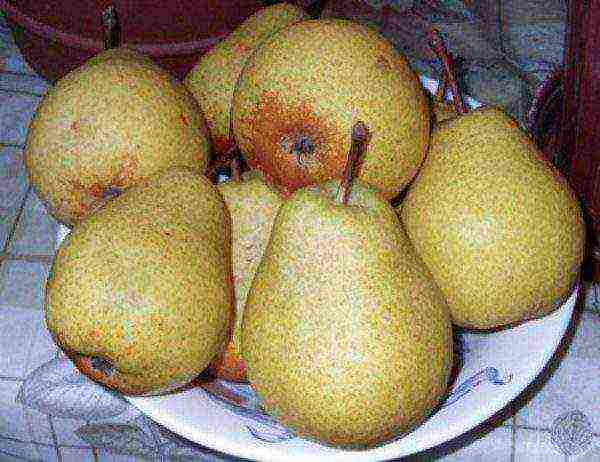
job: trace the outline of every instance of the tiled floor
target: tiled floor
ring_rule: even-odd
[[[0,16],[0,352],[0,460],[78,461],[131,461],[158,454],[179,454],[193,460],[230,460],[170,437],[120,398],[100,393],[95,386],[79,381],[76,371],[69,369],[43,325],[43,291],[53,253],[56,222],[49,216],[28,184],[22,156],[29,121],[48,84],[36,76],[22,60]],[[525,394],[494,418],[470,432],[442,446],[411,457],[406,460],[542,462],[571,460],[600,461],[600,287],[587,287],[573,327],[550,366]],[[105,433],[92,433],[90,423],[99,416],[81,412],[81,401],[96,402],[93,413],[102,412]],[[102,437],[110,434],[114,444],[114,434],[135,443],[136,453],[116,443],[105,449]],[[556,432],[557,422],[570,420],[580,430],[576,436]],[[64,406],[65,392],[80,401],[76,415]],[[34,369],[43,380],[33,383],[27,380]]]

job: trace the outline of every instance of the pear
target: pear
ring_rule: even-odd
[[[78,223],[58,250],[48,279],[46,295],[46,324],[55,341],[67,354],[84,374],[108,387],[129,395],[147,395],[171,392],[191,383],[225,345],[233,311],[233,288],[231,282],[231,255],[230,218],[225,204],[216,187],[192,169],[173,168],[127,190],[106,204],[101,210]]]
[[[269,36],[251,56],[242,71],[234,93],[232,115],[234,135],[240,149],[250,167],[264,171],[269,180],[286,195],[301,187],[340,177],[343,171],[350,142],[347,135],[356,121],[361,120],[370,127],[371,139],[358,176],[362,181],[379,189],[387,199],[395,198],[416,174],[428,150],[431,114],[429,103],[417,75],[393,45],[373,28],[350,21],[338,19],[317,19],[297,22]]]
[[[578,276],[583,257],[585,234],[581,206],[566,181],[550,163],[544,159],[532,140],[504,111],[493,107],[485,107],[445,122],[433,131],[430,152],[418,176],[409,189],[400,211],[403,222],[417,252],[431,272],[447,301],[455,324],[467,328],[486,329],[499,328],[549,314],[569,295]]]
[[[241,382],[247,381],[245,366],[241,353],[241,328],[246,298],[256,271],[268,242],[275,217],[282,201],[278,193],[265,183],[261,172],[254,170],[242,173],[241,178],[219,184],[218,188],[225,201],[231,216],[232,226],[232,266],[234,281],[236,314],[231,338],[224,352],[217,357],[210,366],[211,371],[219,378]]]
[[[452,361],[452,332],[448,309],[440,291],[414,251],[393,208],[380,192],[359,180],[340,186],[340,181],[334,179],[321,184],[298,189],[282,204],[275,219],[270,239],[249,292],[242,323],[242,350],[250,383],[262,400],[265,410],[301,436],[332,446],[361,447],[374,445],[415,427],[429,415],[445,393]]]
[[[30,125],[24,154],[31,184],[54,217],[69,226],[84,218],[121,191],[170,167],[182,166],[195,169],[204,174],[208,164],[210,148],[207,129],[196,102],[185,86],[148,58],[135,51],[124,48],[116,48],[101,52],[61,79],[43,96]]]
[[[242,69],[248,58],[261,43],[266,38],[273,33],[295,22],[308,18],[306,12],[298,6],[283,2],[260,9],[241,24],[229,35],[200,58],[198,62],[190,71],[184,79],[184,83],[197,100],[200,107],[203,112],[210,130],[214,152],[218,156],[223,154],[228,150],[232,136],[230,132],[230,119],[231,105],[235,86]]]

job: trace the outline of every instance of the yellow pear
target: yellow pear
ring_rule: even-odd
[[[226,203],[231,216],[232,226],[232,267],[234,279],[236,314],[231,338],[224,352],[216,358],[211,365],[211,369],[217,377],[235,381],[247,381],[245,366],[241,353],[241,328],[245,303],[254,275],[259,264],[269,239],[274,219],[281,204],[282,200],[278,193],[269,187],[263,180],[262,174],[257,171],[249,171],[242,174],[241,181],[229,181],[219,184],[218,188]]]
[[[204,174],[209,160],[209,141],[205,124],[194,98],[185,87],[148,58],[132,50],[118,48],[101,52],[61,79],[44,95],[30,124],[25,151],[25,159],[31,183],[52,214],[65,224],[72,225],[87,216],[108,199],[134,184],[170,167],[181,166],[193,168]]]
[[[440,291],[414,251],[392,206],[376,189],[359,181],[347,183],[345,174],[342,187],[337,179],[296,190],[279,208],[268,244],[249,292],[242,322],[242,349],[249,381],[260,397],[266,410],[299,435],[333,446],[362,447],[377,444],[412,429],[429,415],[445,393],[452,363],[452,331],[448,309]]]
[[[430,132],[430,106],[417,75],[394,46],[374,29],[351,21],[338,19],[318,19],[298,22],[279,31],[267,38],[249,59],[241,74],[234,94],[232,116],[235,139],[249,165],[266,173],[269,181],[276,185],[286,194],[306,185],[315,184],[341,175],[350,143],[347,135],[356,121],[361,120],[369,126],[372,138],[360,168],[359,179],[379,189],[387,199],[394,198],[415,175],[427,151]]]
[[[528,135],[519,128],[516,122],[498,108],[486,107],[445,122],[433,132],[430,152],[415,182],[410,186],[400,212],[409,237],[446,298],[455,324],[465,327],[483,329],[496,328],[542,316],[552,311],[569,295],[578,276],[583,256],[585,236],[582,212],[577,199],[565,180],[549,162],[545,160]]]
[[[47,285],[46,298],[46,324],[55,341],[71,358],[82,372],[106,386],[130,395],[144,395],[170,392],[184,386],[194,379],[225,345],[233,313],[233,288],[231,282],[231,255],[230,218],[225,204],[217,189],[203,176],[190,169],[175,168],[128,189],[97,212],[78,223],[58,250]]]
[[[184,80],[184,83],[197,100],[209,127],[215,154],[219,155],[228,149],[231,137],[230,128],[231,123],[230,119],[231,103],[233,98],[234,88],[242,69],[251,53],[258,47],[263,40],[276,31],[300,20],[308,19],[307,14],[298,6],[283,2],[260,9],[247,19],[229,35],[201,57],[197,64],[192,68]]]

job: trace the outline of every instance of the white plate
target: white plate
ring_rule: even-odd
[[[419,427],[401,438],[373,449],[357,451],[335,449],[296,437],[285,428],[259,410],[258,400],[249,386],[216,381],[212,394],[201,387],[163,397],[141,398],[126,398],[153,419],[178,434],[198,443],[231,455],[263,461],[289,462],[324,461],[382,461],[409,455],[439,445],[464,433],[486,420],[515,398],[538,376],[557,348],[570,322],[578,291],[576,287],[568,300],[558,310],[542,319],[528,322],[520,326],[492,334],[461,334],[461,340],[464,363],[448,397],[441,408]]]
[[[170,430],[192,441],[231,455],[263,461],[289,462],[324,461],[381,461],[405,456],[431,448],[461,435],[486,420],[513,400],[536,378],[555,352],[570,322],[578,293],[578,284],[566,302],[549,316],[498,332],[482,334],[464,333],[459,335],[460,342],[459,349],[463,364],[446,400],[427,421],[408,434],[386,444],[367,450],[344,450],[332,448],[294,436],[289,430],[261,411],[259,401],[249,385],[232,383],[220,380],[182,392],[160,397],[125,397],[134,405],[150,417]],[[437,82],[423,78],[422,82],[431,91],[435,91]],[[67,227],[60,227],[57,243],[61,242],[69,231]],[[479,102],[466,98],[471,107],[479,106]]]

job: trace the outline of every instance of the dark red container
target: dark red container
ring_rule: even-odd
[[[104,48],[101,13],[111,4],[115,7],[121,26],[121,41],[152,57],[155,61],[181,79],[207,50],[262,6],[262,2],[258,0],[41,0],[0,0],[0,10],[5,11],[10,26],[14,32],[16,43],[25,59],[38,74],[53,82]]]

